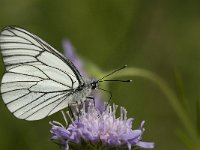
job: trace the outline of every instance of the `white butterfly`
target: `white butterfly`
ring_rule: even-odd
[[[6,68],[6,71],[2,79],[1,88],[1,94],[4,102],[10,111],[18,118],[28,120],[38,120],[53,114],[58,111],[68,106],[68,104],[78,101],[78,102],[83,101],[90,95],[91,91],[96,88],[98,81],[87,80],[83,80],[79,72],[70,60],[65,57],[44,41],[35,35],[21,28],[9,26],[3,29],[0,35],[0,47],[3,57],[4,64]]]
[[[35,35],[21,28],[9,26],[3,29],[0,34],[0,47],[3,58],[4,64],[6,68],[6,71],[2,79],[1,88],[1,94],[4,102],[8,108],[16,117],[20,119],[31,120],[38,120],[51,115],[68,106],[69,104],[83,101],[87,99],[93,90],[97,88],[99,82],[108,81],[116,81],[129,82],[132,80],[101,80],[106,77],[126,67],[126,65],[120,68],[115,70],[102,78],[98,80],[83,79],[79,72],[70,60],[65,57],[60,53],[44,41]],[[102,90],[104,89],[98,88]]]

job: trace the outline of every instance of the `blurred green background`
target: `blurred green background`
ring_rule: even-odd
[[[99,1],[89,0],[61,0],[57,1],[43,0],[0,0],[0,28],[9,25],[16,25],[24,28],[34,33],[42,38],[58,50],[62,51],[62,40],[67,37],[73,44],[77,51],[78,55],[92,62],[105,71],[112,70],[127,63],[129,67],[136,67],[146,69],[156,73],[166,81],[178,96],[187,101],[186,107],[192,121],[196,122],[196,103],[199,98],[200,80],[200,2],[196,0],[191,1],[181,0],[103,0]],[[113,97],[112,101],[127,108],[129,117],[134,117],[135,121],[132,127],[137,128],[142,120],[146,121],[145,128],[146,130],[143,137],[144,141],[153,141],[157,144],[155,150],[187,150],[186,145],[179,138],[178,133],[185,131],[178,117],[158,87],[154,84],[143,78],[133,77],[121,77],[124,79],[133,79],[133,84],[128,84],[114,83],[110,84],[110,89],[113,93]],[[0,104],[0,150],[45,150],[43,149],[54,150],[59,149],[58,145],[48,142],[51,136],[49,132],[50,128],[49,121],[54,120],[62,120],[60,113],[40,121],[30,122],[17,119],[9,112],[1,99]],[[1,58],[0,72],[2,76],[4,70]]]

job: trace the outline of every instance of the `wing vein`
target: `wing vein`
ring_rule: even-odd
[[[27,95],[31,93],[30,90],[29,92],[13,100],[8,102],[9,103],[4,103],[7,105],[21,98],[22,98]],[[20,90],[21,90],[21,89],[20,88]]]
[[[63,96],[57,99],[56,99],[52,102],[45,105],[41,108],[37,110],[31,114],[26,117],[25,119],[26,119],[33,115],[42,109],[55,102],[66,96],[64,93]],[[28,110],[24,113],[21,115],[23,115],[28,112],[32,109],[36,108],[37,107],[47,101],[53,98],[58,96],[58,95],[56,95],[50,98],[45,101],[44,101],[41,103],[35,106]],[[59,97],[61,95],[63,94],[60,94]]]

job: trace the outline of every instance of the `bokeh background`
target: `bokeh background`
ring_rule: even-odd
[[[43,0],[0,0],[0,28],[9,25],[16,25],[24,28],[34,33],[42,38],[63,53],[62,39],[67,38],[73,43],[79,56],[93,63],[103,70],[106,71],[112,70],[122,65],[127,64],[131,67],[136,67],[146,69],[157,74],[165,80],[173,91],[182,99],[186,100],[186,106],[193,122],[195,125],[197,115],[196,110],[196,103],[199,98],[200,81],[200,3],[196,0],[191,1],[181,0],[108,0],[97,1],[91,0],[61,0],[57,1]],[[137,128],[142,120],[146,121],[145,128],[145,132],[143,136],[144,141],[153,141],[157,144],[155,150],[187,150],[186,145],[180,137],[180,132],[186,132],[182,124],[164,95],[156,85],[143,78],[135,77],[121,77],[124,79],[133,79],[133,84],[113,83],[109,85],[113,95],[112,101],[127,108],[129,117],[134,117],[135,121],[133,127]],[[59,113],[40,121],[30,122],[17,119],[9,112],[1,99],[0,104],[0,150],[45,150],[43,149],[53,150],[60,149],[57,145],[50,142],[49,140],[51,136],[49,132],[50,128],[49,121],[54,120],[62,121]],[[4,69],[1,58],[0,73],[2,77]]]

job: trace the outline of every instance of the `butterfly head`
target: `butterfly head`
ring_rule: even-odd
[[[99,81],[95,79],[86,78],[85,77],[84,82],[82,85],[81,84],[79,88],[81,89],[86,88],[94,90],[94,89],[98,88],[99,84],[98,85]]]

